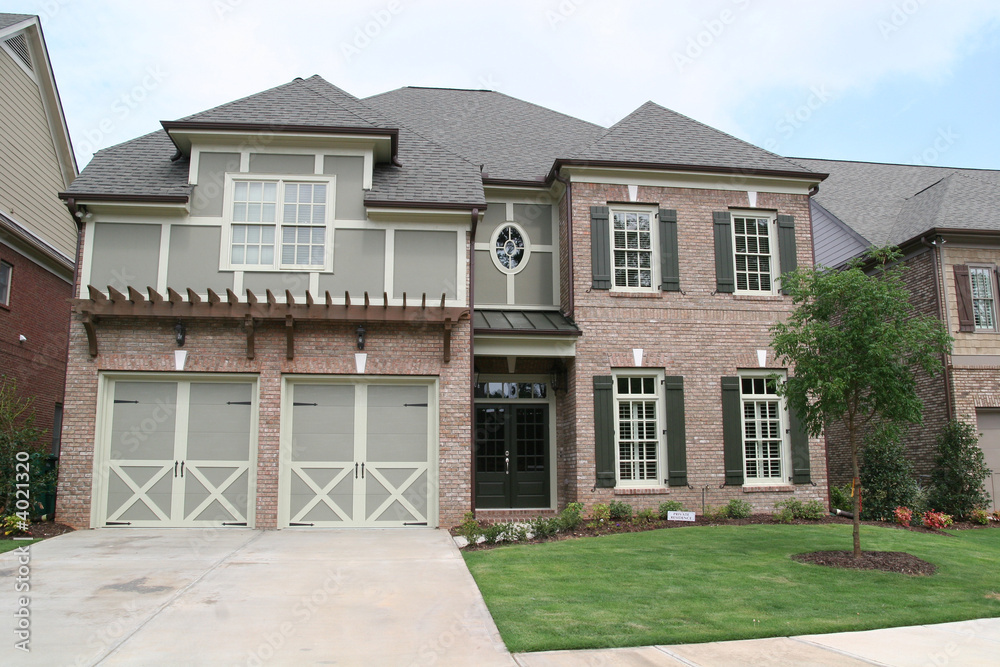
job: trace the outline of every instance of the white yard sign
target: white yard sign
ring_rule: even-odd
[[[673,511],[669,511],[667,518],[670,521],[682,521],[695,522],[695,512]]]

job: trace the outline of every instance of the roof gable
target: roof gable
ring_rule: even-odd
[[[598,139],[585,148],[569,156],[570,161],[637,163],[671,166],[688,166],[729,171],[796,173],[807,174],[811,171],[789,160],[654,103],[648,101],[602,134]]]

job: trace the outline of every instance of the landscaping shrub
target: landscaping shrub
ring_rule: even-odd
[[[716,508],[707,505],[703,515],[704,519],[711,521],[717,521],[727,519],[729,515],[728,512],[728,505],[723,505]]]
[[[527,539],[527,528],[522,524],[511,522],[502,522],[486,526],[483,530],[483,535],[487,544],[498,544],[502,542],[508,542],[513,543],[523,541]]]
[[[42,431],[34,427],[34,413],[31,407],[31,400],[17,396],[15,382],[11,379],[0,376],[0,516],[15,515],[26,523],[32,518],[40,516],[42,508],[40,501],[43,495],[50,492],[55,482],[56,471],[46,469],[47,452],[39,441]],[[25,489],[28,494],[28,499],[23,498]],[[20,483],[21,497],[17,496]]]
[[[777,502],[775,506],[776,511],[774,515],[777,520],[782,523],[790,523],[795,519],[819,520],[826,514],[822,504],[818,501],[814,500],[810,500],[804,503],[794,498],[790,498],[785,500]]]
[[[978,445],[978,436],[974,426],[954,419],[945,426],[938,440],[938,455],[932,477],[933,488],[930,495],[930,503],[941,510],[959,517],[968,517],[974,509],[988,507],[989,499],[984,484],[990,473],[985,461],[985,455]]]
[[[529,522],[529,531],[535,538],[544,539],[552,537],[558,533],[561,523],[558,517],[539,517]]]
[[[671,500],[660,503],[658,510],[659,519],[667,520],[669,512],[683,511],[683,504],[679,501]]]
[[[924,513],[923,522],[926,527],[936,529],[942,529],[950,526],[953,524],[953,520],[952,516],[945,513],[932,510],[930,510]]]
[[[731,499],[726,506],[726,513],[728,517],[735,519],[742,519],[750,517],[752,513],[752,506],[749,502],[739,499]]]
[[[636,516],[636,520],[640,523],[649,523],[657,517],[657,512],[650,508],[646,508],[637,512]]]
[[[913,517],[913,513],[908,507],[897,507],[894,511],[894,519],[897,524],[906,527],[910,527]]]
[[[483,531],[473,512],[465,512],[463,520],[458,529],[459,534],[467,540],[471,544],[476,544],[479,538],[483,536]]]
[[[5,536],[26,534],[30,527],[30,521],[21,518],[15,515],[9,515],[4,517],[0,521],[0,528]]]
[[[838,509],[849,512],[853,512],[853,499],[851,495],[851,490],[850,483],[839,487],[835,486],[830,486],[830,510]]]
[[[575,502],[567,505],[560,514],[559,519],[561,529],[566,530],[573,530],[577,528],[582,521],[583,503]]]
[[[808,520],[820,520],[827,514],[823,506],[819,501],[814,500],[810,500],[805,502],[800,511],[800,514],[795,518],[800,518]]]
[[[631,520],[633,515],[633,509],[631,505],[621,501],[612,501],[609,505],[609,518],[616,521],[624,521]]]
[[[980,525],[988,525],[990,518],[988,512],[982,508],[977,508],[970,513],[970,522]]]
[[[894,509],[901,506],[907,507],[912,506],[916,492],[916,482],[912,475],[912,467],[906,458],[904,448],[900,441],[901,431],[897,425],[882,425],[867,437],[862,453],[860,480],[863,491],[861,519],[882,521],[892,519]]]
[[[606,523],[610,518],[610,510],[608,504],[598,503],[593,506],[591,516],[591,525],[598,525],[602,523]]]

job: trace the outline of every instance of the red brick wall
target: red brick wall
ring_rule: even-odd
[[[70,311],[68,300],[71,296],[71,285],[4,244],[0,244],[0,259],[13,266],[10,307],[0,306],[0,374],[15,379],[21,396],[32,397],[36,426],[45,430],[42,440],[47,451],[50,446],[55,404],[63,400],[64,378],[66,366],[67,330]],[[19,342],[20,334],[28,339],[23,343]]]
[[[769,347],[769,326],[792,310],[789,297],[712,294],[716,290],[713,219],[711,212],[749,206],[746,192],[639,186],[637,202],[677,210],[681,292],[658,292],[648,295],[623,295],[591,288],[590,206],[629,201],[626,186],[574,183],[572,192],[575,292],[575,318],[583,333],[577,344],[575,362],[568,373],[575,396],[559,419],[559,439],[574,442],[565,467],[570,479],[562,480],[560,503],[577,500],[589,504],[622,498],[636,507],[653,507],[670,498],[682,501],[688,509],[701,511],[703,489],[709,505],[719,505],[734,497],[750,501],[758,511],[769,511],[776,502],[793,494],[799,499],[827,499],[824,443],[819,439],[811,439],[811,476],[816,485],[800,485],[768,490],[721,486],[724,480],[721,393],[721,377],[735,375],[739,369],[758,369],[757,350],[768,349],[767,368],[781,369]],[[684,376],[688,481],[691,488],[672,487],[653,494],[625,495],[625,489],[595,489],[593,376],[611,374],[615,368],[632,367],[632,348],[644,348],[643,367],[665,369],[665,374]],[[810,266],[813,261],[808,196],[758,193],[757,207],[795,216],[798,266]]]

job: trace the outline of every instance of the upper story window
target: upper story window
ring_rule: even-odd
[[[772,268],[775,262],[772,254],[771,221],[770,217],[733,215],[734,252],[736,287],[736,292],[773,293],[773,279]]]
[[[757,375],[740,375],[740,382],[742,413],[745,482],[750,483],[776,483],[781,481],[787,458],[787,439],[782,425],[783,401],[777,394],[776,382],[773,378]]]
[[[994,273],[991,268],[970,266],[969,271],[973,308],[974,326],[976,330],[985,330],[992,331],[996,330],[996,309],[994,297]]]
[[[228,207],[230,222],[230,246],[229,261],[232,268],[323,268],[327,263],[327,242],[329,219],[328,193],[330,189],[328,181],[306,182],[283,180],[231,179],[231,200]]]
[[[528,235],[520,225],[513,223],[508,223],[498,227],[495,231],[491,241],[494,262],[499,270],[507,274],[516,274],[526,266],[531,250]]]
[[[654,235],[653,214],[648,211],[611,210],[612,236],[612,252],[613,264],[612,269],[613,289],[620,290],[652,291],[654,287]]]
[[[0,261],[0,305],[9,307],[10,303],[12,276],[13,269],[12,265],[6,262]]]

